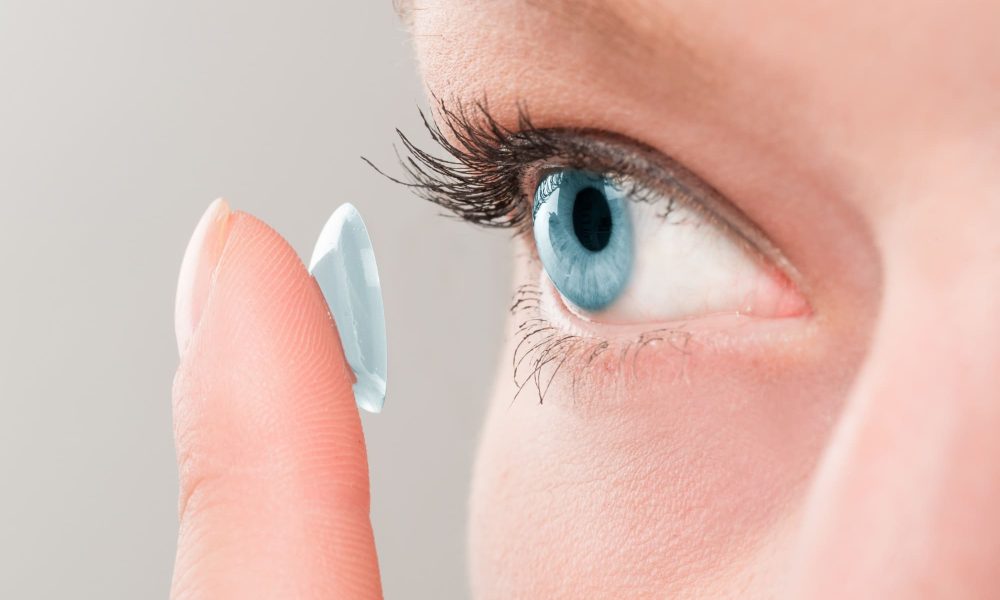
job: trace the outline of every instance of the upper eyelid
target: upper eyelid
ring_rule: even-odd
[[[693,176],[688,175],[685,170],[678,174],[681,168],[669,159],[658,160],[654,157],[650,160],[640,155],[655,152],[650,149],[639,147],[637,143],[602,131],[584,130],[563,130],[552,130],[554,140],[567,149],[541,164],[525,165],[523,182],[525,188],[531,188],[548,172],[560,169],[582,169],[602,173],[624,184],[633,186],[634,190],[657,188],[669,193],[671,199],[694,202],[701,193],[701,186],[689,181]]]

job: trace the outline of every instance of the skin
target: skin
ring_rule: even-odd
[[[758,226],[794,267],[796,288],[812,311],[792,319],[753,319],[737,327],[692,320],[681,347],[667,338],[628,355],[609,351],[590,363],[570,356],[541,402],[531,385],[515,401],[511,361],[504,361],[485,424],[472,489],[469,537],[472,592],[479,598],[565,597],[784,598],[993,597],[1000,589],[1000,345],[1000,171],[1000,7],[988,2],[797,3],[792,1],[699,3],[670,0],[464,2],[441,0],[404,7],[426,86],[441,98],[470,103],[487,97],[493,117],[512,126],[523,102],[537,127],[586,127],[632,138],[681,163],[709,183]],[[182,498],[174,597],[376,597],[381,593],[367,509],[367,467],[362,436],[337,338],[315,285],[281,238],[251,217],[211,211],[190,246],[178,291],[178,332],[183,354],[174,394]],[[572,315],[545,284],[529,238],[517,241],[517,283],[541,283],[541,312],[557,326],[626,348],[636,332]],[[514,356],[516,314],[506,356]],[[301,368],[302,357],[316,358],[312,372]],[[306,354],[289,341],[310,339]],[[233,371],[259,374],[233,380]]]

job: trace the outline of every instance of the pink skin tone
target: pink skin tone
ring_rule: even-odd
[[[477,598],[805,598],[996,597],[1000,592],[1000,188],[1000,9],[992,1],[840,3],[619,0],[615,2],[472,2],[441,0],[412,7],[408,19],[426,85],[442,98],[473,102],[487,95],[495,118],[513,124],[518,101],[527,104],[536,127],[590,127],[628,136],[675,158],[710,183],[759,226],[795,268],[797,292],[812,310],[731,327],[692,320],[683,353],[667,340],[626,357],[611,351],[587,365],[571,355],[540,404],[531,385],[511,404],[515,315],[481,442],[472,490],[469,535],[472,591]],[[363,438],[350,394],[350,376],[317,289],[287,245],[261,223],[215,204],[191,244],[178,295],[178,333],[184,353],[175,391],[177,443],[182,477],[182,523],[174,590],[175,598],[379,596],[378,574],[367,511],[367,480]],[[607,339],[615,350],[625,349],[635,332],[575,316],[543,285],[542,313],[561,328]],[[545,282],[529,239],[517,241],[517,284]]]

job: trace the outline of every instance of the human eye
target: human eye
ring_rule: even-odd
[[[485,108],[451,110],[442,103],[437,109],[438,126],[427,122],[432,136],[451,156],[442,158],[420,149],[401,134],[409,180],[401,181],[422,196],[466,220],[486,227],[511,228],[528,243],[538,279],[521,286],[514,300],[514,309],[532,308],[519,330],[529,342],[518,347],[539,348],[554,341],[563,353],[583,337],[606,349],[608,340],[620,340],[638,330],[684,329],[697,320],[720,324],[809,315],[809,304],[798,290],[793,269],[764,234],[730,202],[682,166],[647,147],[614,134],[578,129],[536,129],[522,112],[516,128],[507,129],[492,119]],[[550,357],[539,354],[531,363],[542,364]]]

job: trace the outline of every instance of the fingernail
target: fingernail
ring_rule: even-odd
[[[357,405],[368,412],[377,413],[382,410],[385,396],[387,367],[387,343],[381,287],[371,240],[360,214],[352,204],[346,203],[336,209],[324,227],[316,244],[310,263],[310,272],[319,284],[336,324],[346,358],[356,377],[353,389]]]
[[[231,211],[226,201],[220,198],[212,202],[199,221],[186,248],[179,275],[175,305],[175,330],[179,352],[183,354],[198,324],[212,285],[215,269],[219,261],[228,236]]]

